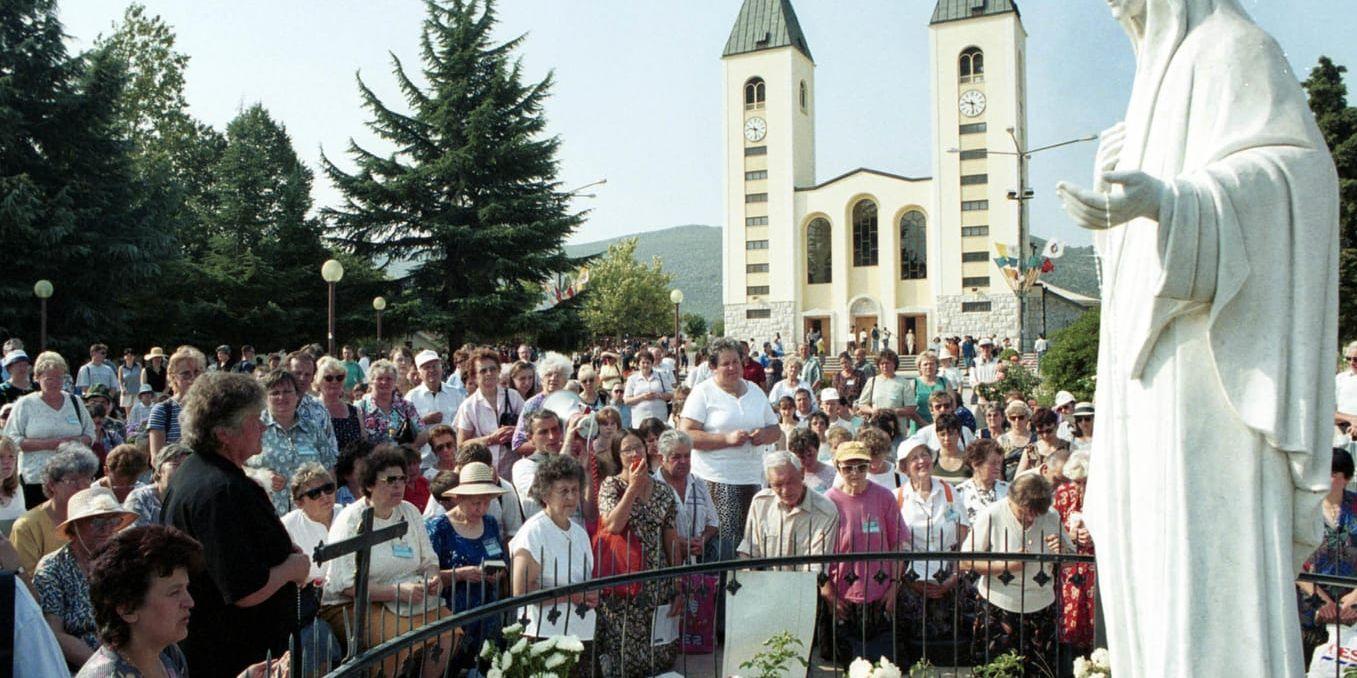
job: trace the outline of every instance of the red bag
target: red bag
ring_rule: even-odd
[[[641,543],[628,529],[619,535],[599,528],[592,540],[594,560],[593,575],[595,579],[617,575],[636,573],[645,570]],[[640,593],[643,585],[639,582],[608,587],[601,591],[602,595],[634,596]]]
[[[715,649],[716,596],[719,585],[719,576],[711,574],[694,574],[682,578],[685,606],[683,611],[682,630],[680,640],[682,652],[686,654],[711,654]]]

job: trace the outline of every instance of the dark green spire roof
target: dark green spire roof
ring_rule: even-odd
[[[1009,13],[1019,13],[1015,0],[938,0],[929,24],[935,24],[978,17]]]
[[[723,57],[788,46],[794,47],[813,61],[806,39],[789,0],[744,0],[738,16],[723,52]]]

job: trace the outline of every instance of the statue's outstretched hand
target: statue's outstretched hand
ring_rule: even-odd
[[[1122,195],[1086,189],[1064,182],[1057,184],[1057,193],[1067,212],[1080,226],[1092,230],[1103,230],[1140,218],[1158,219],[1160,204],[1165,189],[1163,182],[1141,171],[1115,171],[1102,174],[1103,180],[1110,185],[1119,185],[1123,187]]]

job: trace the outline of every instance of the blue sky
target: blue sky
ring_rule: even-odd
[[[530,78],[554,71],[557,83],[547,108],[551,132],[562,137],[561,176],[568,189],[606,177],[609,182],[575,204],[592,212],[572,241],[583,242],[688,223],[722,224],[721,51],[740,5],[739,0],[500,0],[500,37],[527,35],[519,53]],[[318,171],[321,149],[344,165],[349,137],[375,151],[383,148],[367,130],[354,78],[356,72],[391,106],[400,106],[390,71],[393,53],[412,71],[420,66],[416,45],[425,6],[415,0],[146,1],[149,13],[161,15],[177,32],[180,50],[190,55],[186,93],[193,115],[221,129],[241,108],[260,102],[286,125],[303,160],[317,171],[316,205],[335,204],[339,196]],[[914,176],[930,174],[931,123],[928,109],[927,46],[932,0],[792,0],[817,62],[817,176],[824,179],[861,166]],[[1029,138],[1034,147],[1098,131],[1121,119],[1135,65],[1127,41],[1100,0],[1019,0],[1029,45]],[[1321,54],[1357,69],[1357,12],[1349,0],[1242,0],[1253,17],[1279,40],[1302,80]],[[1084,244],[1090,239],[1065,217],[1054,197],[1054,183],[1065,178],[1087,184],[1095,145],[1091,142],[1036,156],[1032,166],[1032,233]],[[113,0],[64,0],[59,7],[74,48],[84,48],[121,16],[124,4]]]

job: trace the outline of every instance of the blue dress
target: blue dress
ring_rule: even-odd
[[[478,539],[469,539],[457,533],[446,514],[426,519],[425,526],[441,569],[447,570],[470,565],[481,565],[484,560],[499,560],[507,562],[497,520],[491,516],[484,516],[484,530]],[[455,612],[461,612],[498,600],[499,583],[456,582],[454,586],[443,590],[442,595],[446,604]],[[479,652],[485,638],[499,636],[500,622],[497,615],[461,627],[466,633],[460,645],[475,654]]]

